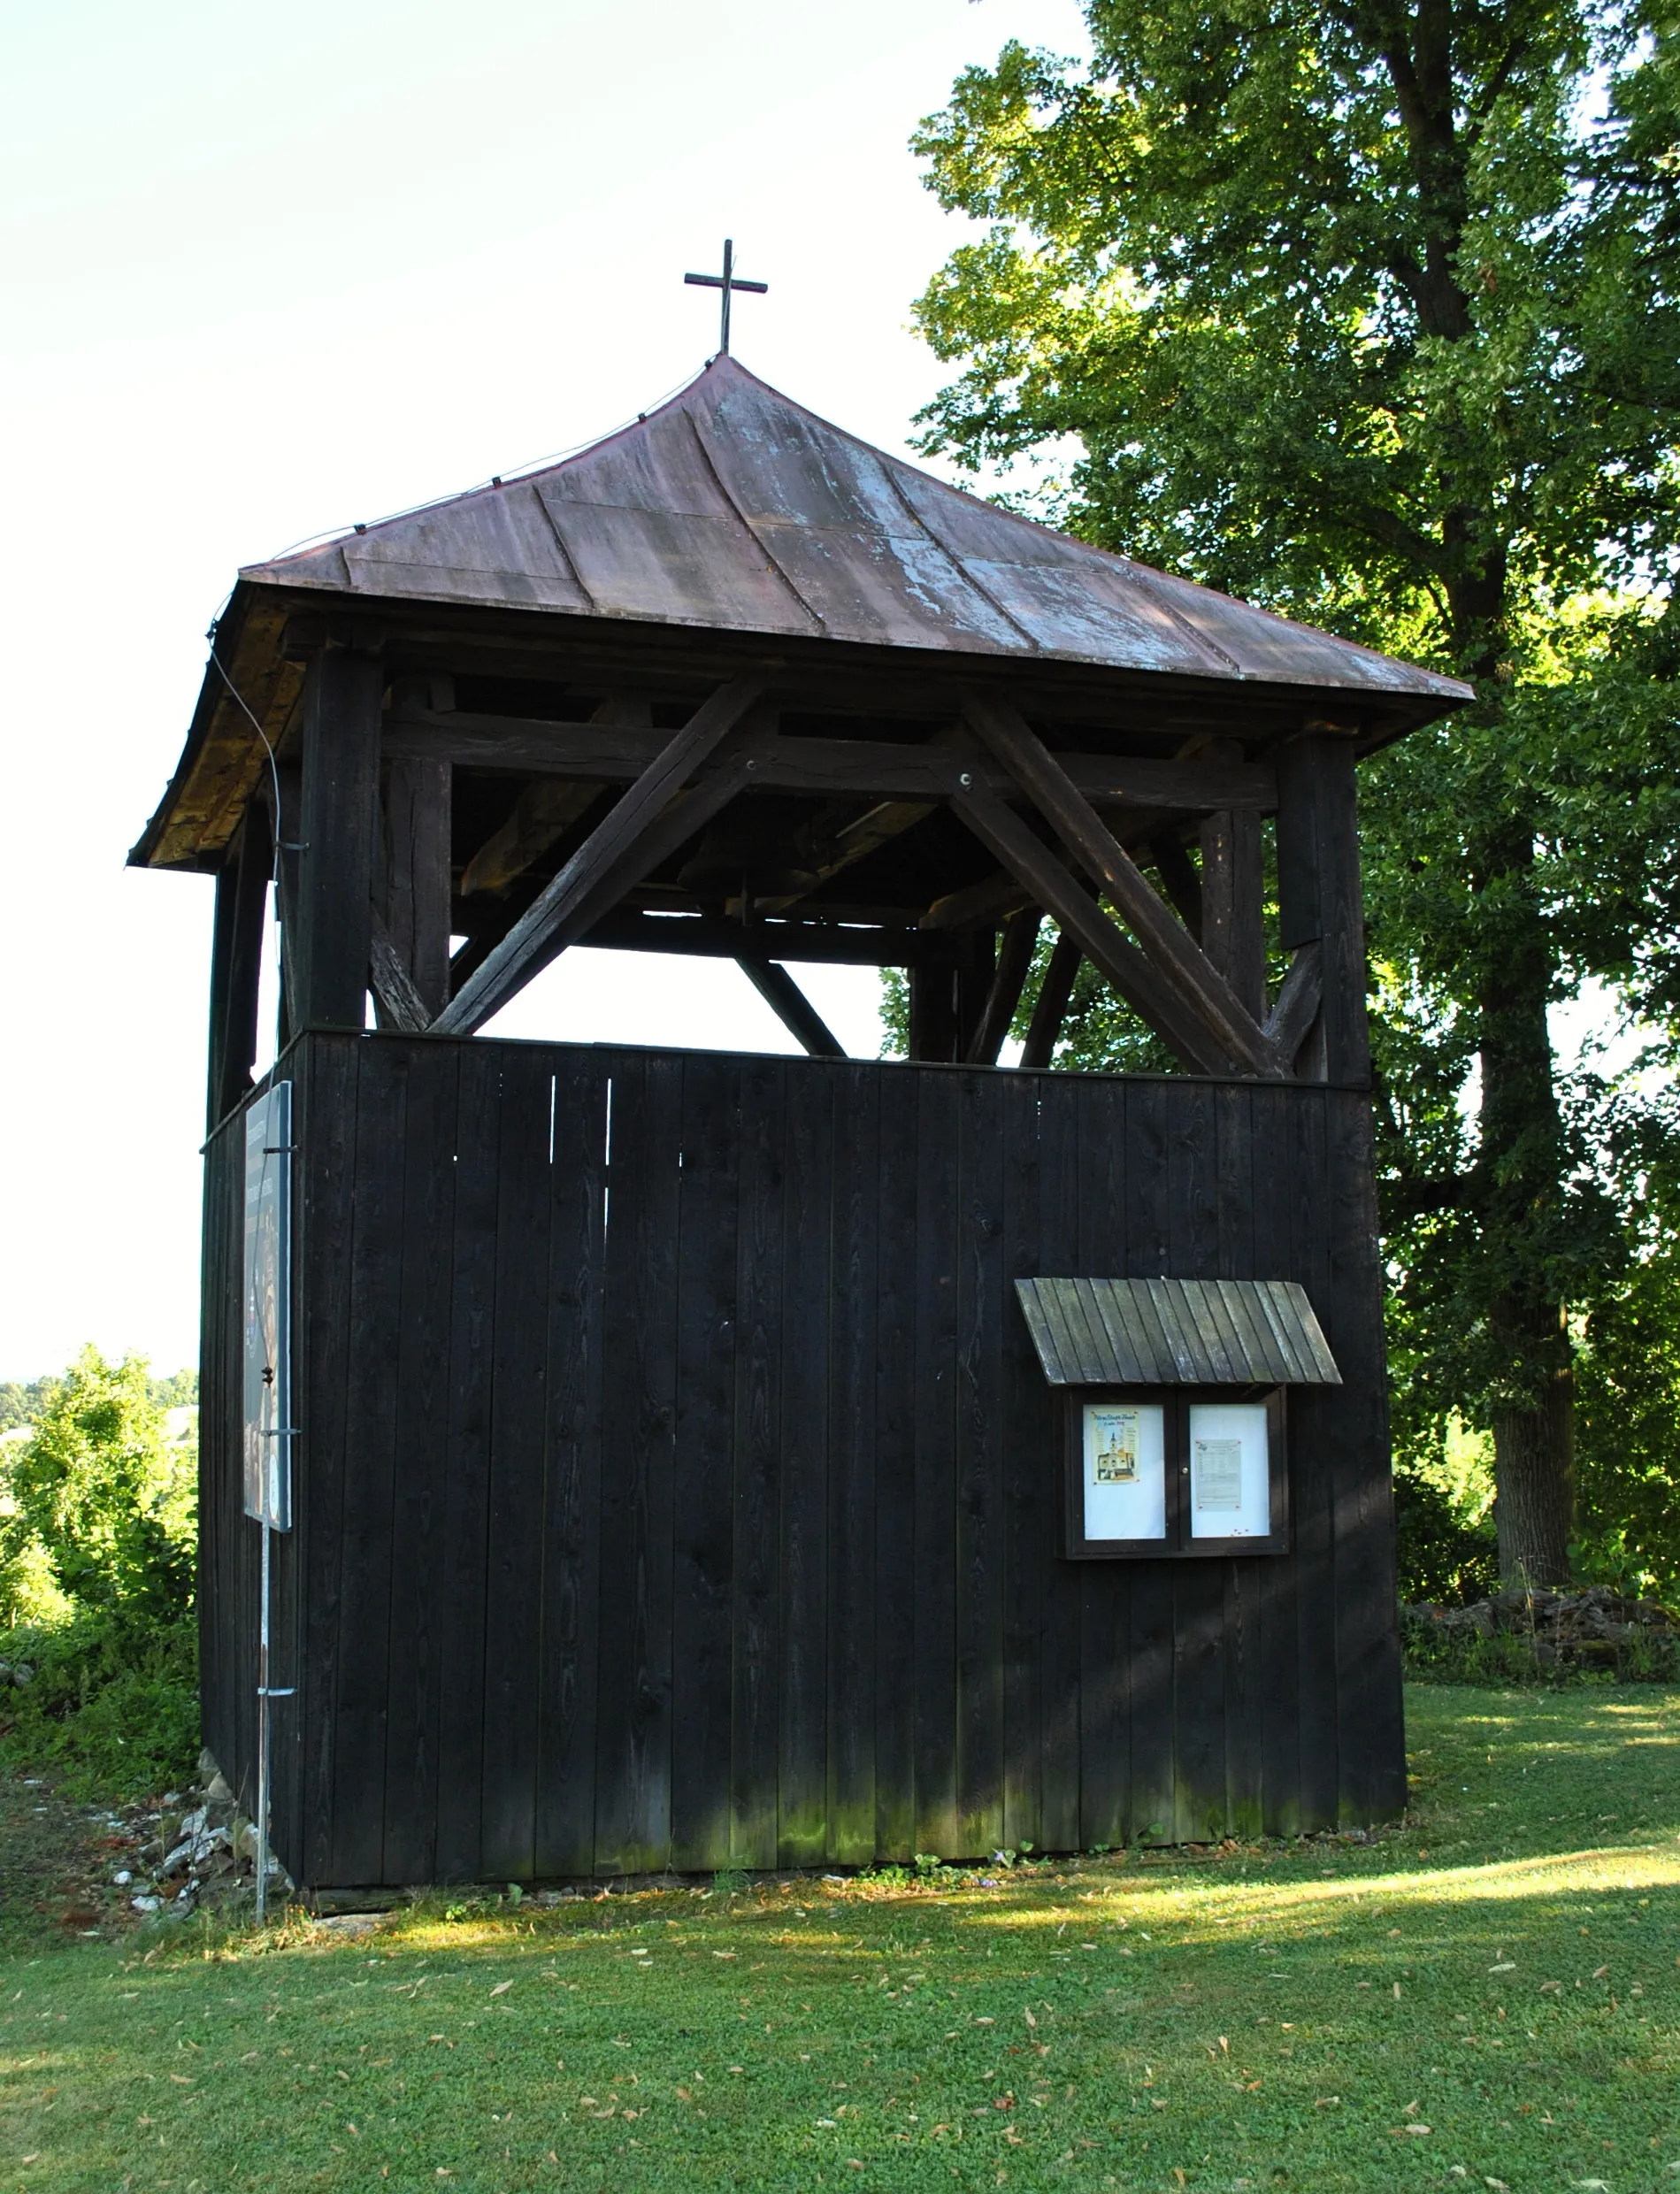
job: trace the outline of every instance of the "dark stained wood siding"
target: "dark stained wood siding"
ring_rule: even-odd
[[[1338,1089],[402,1037],[311,1034],[286,1057],[297,1088],[297,1530],[278,1545],[276,1683],[300,1688],[276,1713],[277,1847],[301,1880],[321,1885],[866,1861],[1254,1831],[1336,1827],[1396,1814],[1404,1796],[1377,1263],[1365,1097]],[[1348,1383],[1290,1396],[1292,1553],[1179,1564],[1063,1561],[1059,1423],[1012,1289],[1016,1276],[1074,1273],[1294,1279],[1304,1285]],[[240,1117],[210,1143],[206,1193],[203,1623],[206,1738],[230,1779],[252,1779],[256,1529],[238,1513]]]

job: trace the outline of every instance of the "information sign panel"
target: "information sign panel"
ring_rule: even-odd
[[[251,1102],[245,1119],[243,1284],[243,1505],[245,1513],[282,1531],[290,1528],[290,1446],[291,1083],[281,1080]]]

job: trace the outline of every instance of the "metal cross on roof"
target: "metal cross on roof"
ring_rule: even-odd
[[[723,272],[721,276],[689,272],[685,275],[685,284],[721,289],[721,312],[720,352],[727,354],[730,348],[731,296],[734,290],[764,294],[769,288],[766,282],[738,279],[733,273],[733,240],[725,239],[724,246]]]

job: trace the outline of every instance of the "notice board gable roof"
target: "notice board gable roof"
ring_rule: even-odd
[[[516,609],[787,638],[818,639],[1365,693],[1424,703],[1429,715],[1471,697],[1463,685],[1081,542],[955,488],[844,433],[721,355],[664,406],[561,464],[370,525],[318,547],[244,568],[244,581],[356,597]]]
[[[1047,1277],[1016,1279],[1016,1289],[1047,1381],[1055,1385],[1340,1385],[1340,1375],[1305,1292],[1297,1283],[1280,1281]]]

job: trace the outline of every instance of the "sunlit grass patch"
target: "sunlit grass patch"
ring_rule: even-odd
[[[994,1888],[947,1876],[744,1884],[727,1894],[676,1885],[558,1906],[432,1899],[354,1939],[295,1914],[264,1942],[190,1929],[119,1956],[104,1946],[21,1952],[0,1968],[0,2154],[33,2157],[19,2182],[42,2190],[427,2189],[829,2190],[1306,2188],[1329,2194],[1503,2182],[1516,2194],[1599,2177],[1617,2194],[1676,2184],[1680,1914],[1680,1699],[1596,1692],[1511,1697],[1431,1689],[1411,1701],[1416,1806],[1404,1826],[1374,1838],[1105,1857],[996,1869]]]

